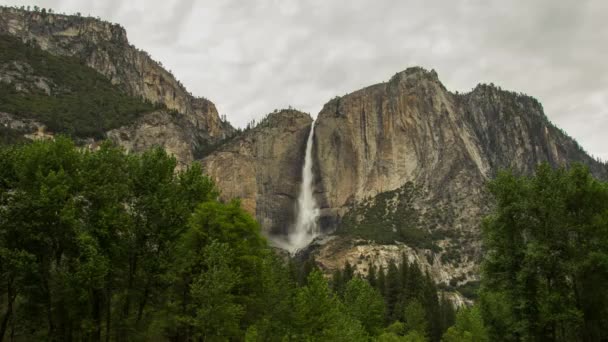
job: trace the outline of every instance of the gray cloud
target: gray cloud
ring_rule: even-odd
[[[275,109],[291,105],[315,115],[328,99],[387,79],[394,73],[414,65],[435,69],[449,90],[468,91],[480,82],[492,82],[505,88],[530,94],[541,101],[549,118],[578,140],[589,152],[606,160],[608,155],[608,65],[605,61],[608,51],[608,26],[604,23],[608,10],[608,2],[603,0],[560,1],[550,0],[491,0],[430,1],[426,0],[361,0],[339,1],[315,0],[256,0],[188,1],[166,0],[109,1],[53,0],[47,3],[59,11],[88,13],[124,25],[132,43],[148,52],[170,69],[194,93],[211,99],[232,122],[240,126]],[[25,1],[13,1],[9,4],[26,4]]]

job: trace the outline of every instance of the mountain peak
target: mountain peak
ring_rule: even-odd
[[[400,84],[402,83],[411,86],[419,83],[425,81],[438,84],[443,87],[435,70],[431,69],[430,71],[418,66],[414,66],[397,73],[391,77],[389,81],[388,80],[389,85]]]
[[[395,74],[393,77],[419,78],[419,79],[423,78],[427,79],[438,80],[438,75],[434,69],[428,70],[422,67],[418,66],[413,66],[407,68],[404,70]]]

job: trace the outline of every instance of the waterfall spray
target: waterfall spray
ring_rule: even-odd
[[[301,187],[297,203],[297,216],[295,224],[289,234],[289,239],[290,251],[294,252],[308,245],[319,233],[317,222],[319,215],[319,210],[313,194],[313,171],[312,146],[313,148],[315,122],[313,121],[308,137],[306,147],[304,164],[302,172],[302,180]]]

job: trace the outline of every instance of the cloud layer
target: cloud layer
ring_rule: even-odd
[[[532,95],[541,101],[549,118],[578,140],[591,154],[608,160],[608,52],[608,25],[604,25],[608,12],[608,2],[603,0],[560,1],[551,0],[516,1],[461,0],[447,1],[361,0],[339,1],[315,0],[224,0],[220,1],[168,0],[105,1],[53,0],[43,4],[60,12],[90,14],[125,26],[131,43],[145,50],[171,70],[193,93],[211,99],[234,124],[240,126],[277,108],[292,106],[315,115],[329,99],[387,79],[396,72],[415,65],[435,69],[449,90],[468,91],[481,82],[492,82],[504,88]],[[27,5],[27,1],[12,1],[7,4]]]

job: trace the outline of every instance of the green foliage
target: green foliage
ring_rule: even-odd
[[[402,341],[407,342],[426,342],[427,340],[425,336],[423,334],[416,330],[408,332],[404,337],[403,335]]]
[[[400,241],[412,247],[439,250],[433,242],[433,237],[421,224],[419,215],[413,205],[413,201],[419,194],[413,184],[409,182],[402,187],[393,191],[384,192],[371,199],[356,205],[344,216],[340,228],[336,233],[345,235],[370,240],[383,244],[392,244],[396,241]]]
[[[423,336],[424,336],[428,328],[428,324],[425,309],[419,301],[415,300],[407,304],[405,309],[404,316],[405,320],[404,324],[405,331],[410,332],[414,331]]]
[[[397,321],[386,328],[385,330],[376,340],[380,342],[424,342],[428,341],[424,334],[416,330],[407,331],[405,324]]]
[[[336,269],[332,277],[332,288],[335,292],[341,296],[345,295],[344,294],[345,288],[347,284],[354,276],[354,268],[347,261],[343,269]]]
[[[0,303],[6,322],[10,322],[11,335],[24,340],[40,339],[63,340],[70,338],[99,340],[103,335],[121,340],[147,339],[149,327],[158,326],[156,313],[165,307],[168,287],[180,285],[173,278],[174,273],[183,263],[176,253],[189,237],[188,230],[199,221],[189,219],[195,208],[202,203],[196,213],[208,217],[205,245],[214,246],[210,239],[230,238],[229,233],[249,236],[247,245],[234,237],[228,244],[230,257],[247,257],[247,251],[257,248],[256,256],[263,252],[264,241],[257,233],[257,224],[247,215],[238,211],[236,204],[223,205],[216,202],[217,192],[212,182],[202,174],[200,166],[196,164],[181,172],[175,172],[176,160],[159,149],[139,155],[128,155],[109,144],[103,144],[97,152],[79,151],[69,139],[59,137],[55,140],[0,148],[3,163],[0,172],[0,251],[2,280],[1,295],[7,300]],[[218,271],[193,274],[191,291],[196,313],[192,319],[205,315],[200,304],[212,288],[217,299],[222,294],[230,298],[223,287],[216,288],[220,278],[228,277],[238,270],[227,268],[221,253],[225,249],[205,248],[204,266]],[[251,274],[234,276],[242,284],[251,280]],[[218,326],[202,327],[197,322],[198,331],[213,331]],[[163,316],[163,322],[176,322],[173,318]],[[2,334],[6,336],[8,325],[3,325]],[[221,234],[213,233],[221,230],[215,224],[226,230]],[[225,218],[229,223],[222,222],[218,217]],[[236,321],[239,330],[241,321]]]
[[[443,292],[440,297],[439,306],[440,309],[438,317],[438,321],[440,329],[435,332],[441,334],[442,334],[450,327],[454,324],[456,314],[455,310],[454,305],[446,296]]]
[[[11,129],[0,125],[0,145],[23,143],[30,141],[24,137],[23,134],[16,130]]]
[[[18,38],[0,35],[0,66],[15,62],[28,64],[33,70],[33,75],[49,80],[51,88],[51,96],[41,89],[34,87],[28,91],[18,91],[15,86],[0,81],[0,110],[26,118],[35,119],[45,124],[50,131],[80,137],[103,137],[106,131],[131,123],[142,113],[151,111],[156,107],[142,100],[127,95],[125,91],[114,85],[106,78],[75,57],[55,56],[32,45],[22,43]],[[25,83],[33,83],[23,75]]]
[[[508,172],[501,172],[489,187],[497,202],[495,212],[484,220],[484,241],[487,251],[484,263],[480,298],[484,320],[488,327],[491,338],[509,341],[525,340],[574,341],[597,341],[608,338],[608,293],[605,289],[608,283],[608,185],[594,179],[586,168],[576,164],[568,170],[562,168],[554,170],[547,164],[540,165],[532,177],[517,177]]]
[[[402,284],[403,279],[401,279],[400,272],[398,267],[392,259],[387,268],[385,291],[385,296],[387,307],[388,317],[388,321],[390,322],[398,320],[402,317],[402,313],[399,313],[397,309],[399,302],[402,298],[401,297],[402,292],[404,292],[404,284]]]
[[[457,314],[455,326],[450,327],[442,337],[442,342],[483,342],[490,341],[486,328],[485,328],[479,307],[475,306],[469,308],[462,308]]]
[[[195,314],[190,318],[189,322],[193,327],[194,336],[206,341],[223,340],[227,338],[237,338],[240,334],[239,323],[244,311],[242,305],[237,303],[236,296],[232,293],[240,281],[240,272],[235,267],[231,267],[230,262],[232,252],[228,245],[212,242],[204,250],[204,265],[205,271],[195,276],[194,280],[190,287],[192,298],[192,304],[195,308]]]
[[[355,277],[347,283],[344,298],[344,303],[349,314],[355,319],[362,323],[368,334],[375,335],[380,331],[383,326],[385,315],[385,306],[384,301],[380,293],[375,289],[366,281],[358,277]]]
[[[310,341],[366,341],[367,337],[365,331],[359,322],[346,313],[343,305],[338,298],[330,289],[322,274],[318,271],[313,271],[308,277],[308,282],[306,286],[298,290],[295,299],[294,309],[295,313],[295,332],[292,337],[297,340]]]
[[[298,265],[294,262],[286,263],[273,253],[259,233],[259,225],[236,202],[219,203],[217,189],[198,164],[176,172],[176,160],[158,148],[139,155],[128,154],[106,142],[95,152],[77,148],[71,140],[60,136],[55,140],[0,147],[0,276],[0,339],[65,341],[70,340],[146,341],[151,340],[189,341],[199,340],[210,341],[243,340],[251,341],[368,341],[376,337],[380,340],[423,341],[426,335],[435,342],[435,329],[442,329],[437,291],[431,279],[423,274],[416,264],[392,263],[387,272],[380,268],[372,284],[355,274],[355,268],[347,264],[339,273],[340,287],[333,291],[312,258]],[[385,309],[389,304],[398,322],[383,330],[390,317]]]
[[[389,325],[382,334],[382,339],[401,338],[410,333],[434,341],[439,341],[443,333],[453,324],[455,315],[452,303],[443,296],[440,297],[436,285],[428,274],[423,274],[417,263],[408,263],[407,258],[403,255],[400,264],[390,261],[387,270],[381,268],[377,270],[371,264],[368,269],[374,272],[366,278],[369,287],[374,288],[384,301],[385,313],[383,321]],[[380,330],[372,328],[372,322],[376,322],[371,315],[377,317],[375,308],[379,308],[372,299],[372,294],[360,288],[363,279],[356,276],[347,284],[344,299],[347,308],[353,312],[360,312],[355,317],[362,317],[368,315],[365,320],[360,320],[371,335],[377,335]],[[367,294],[361,298],[361,302],[354,301],[352,293],[359,293],[360,291]],[[364,302],[368,304],[356,304]]]
[[[479,294],[480,282],[478,281],[470,281],[463,285],[457,287],[456,290],[466,298],[473,300],[477,299]]]

